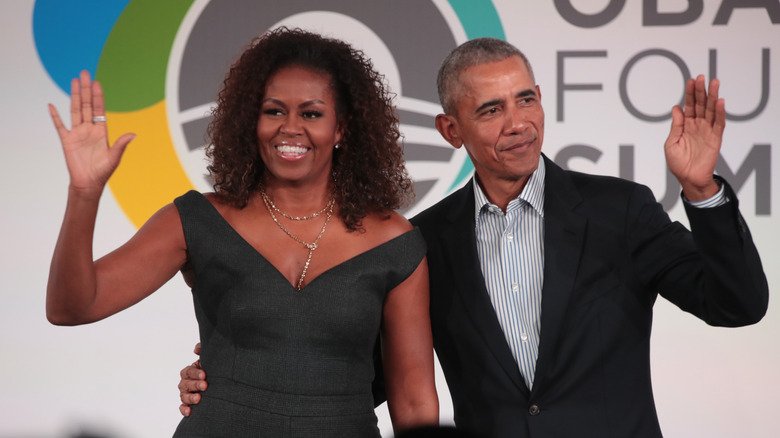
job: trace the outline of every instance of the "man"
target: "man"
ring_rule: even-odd
[[[422,229],[427,243],[431,288],[431,319],[435,348],[451,393],[457,427],[488,437],[661,437],[651,389],[649,352],[653,305],[658,294],[713,326],[739,326],[758,322],[767,310],[768,287],[756,249],[739,211],[736,195],[724,180],[713,176],[725,124],[725,104],[718,96],[718,80],[711,81],[707,92],[703,76],[687,82],[684,109],[674,107],[672,129],[664,147],[668,165],[682,186],[685,208],[693,232],[671,222],[648,188],[622,179],[564,171],[541,154],[545,123],[540,91],[526,57],[510,44],[486,37],[462,44],[445,59],[438,77],[439,94],[445,113],[436,118],[436,128],[456,148],[465,147],[475,167],[476,178],[411,221]],[[190,367],[182,371],[182,401],[189,403],[196,384],[197,369]]]

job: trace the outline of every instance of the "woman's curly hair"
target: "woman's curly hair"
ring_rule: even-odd
[[[399,123],[391,102],[392,96],[385,87],[382,75],[376,72],[366,55],[344,42],[301,30],[281,27],[270,31],[255,39],[230,70],[223,84],[208,132],[211,142],[205,151],[210,163],[208,169],[214,181],[214,190],[237,208],[245,208],[250,197],[263,183],[265,166],[260,156],[256,129],[267,82],[280,69],[292,66],[301,66],[325,73],[330,76],[336,102],[336,112],[344,132],[339,147],[334,149],[333,166],[336,199],[340,216],[350,230],[362,229],[362,218],[371,212],[385,213],[403,206],[413,197],[412,184],[404,165],[403,152],[399,142]]]

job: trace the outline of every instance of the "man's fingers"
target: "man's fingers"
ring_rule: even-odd
[[[201,399],[201,395],[199,392],[185,391],[180,388],[180,399],[183,404],[194,405],[199,403]]]
[[[193,379],[182,379],[179,384],[178,387],[182,395],[189,393],[195,393],[205,391],[207,387],[207,382],[203,380]]]
[[[706,114],[707,94],[706,95],[704,76],[702,75],[698,75],[695,81],[695,117],[705,118]]]
[[[201,398],[200,389],[189,389],[191,385],[194,388],[198,384],[202,384],[205,388],[205,382],[199,381],[191,381],[186,384],[183,380],[179,385],[180,395],[180,399],[183,404],[192,405],[200,403]]]
[[[715,121],[716,117],[716,105],[719,99],[719,79],[712,79],[709,84],[707,99],[706,108],[705,118],[708,123],[712,125]]]
[[[717,100],[715,107],[715,116],[713,125],[713,129],[716,135],[717,135],[721,138],[725,129],[726,120],[725,111],[725,102],[723,98]]]
[[[694,116],[694,87],[695,81],[692,79],[687,79],[685,86],[685,98],[683,108],[685,118],[689,118]]]
[[[683,109],[676,105],[672,108],[672,121],[669,135],[665,143],[665,147],[670,147],[678,142],[684,128],[684,122],[685,118]]]
[[[205,372],[193,366],[189,366],[181,370],[180,376],[182,381],[191,380],[195,381],[200,380],[205,380]]]

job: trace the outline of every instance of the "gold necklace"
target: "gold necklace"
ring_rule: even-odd
[[[302,289],[304,280],[314,251],[318,246],[317,244],[322,237],[332,215],[335,202],[334,198],[331,199],[323,210],[312,215],[301,218],[293,218],[283,213],[275,206],[265,192],[261,189],[261,196],[268,211],[276,225],[289,236],[306,247],[308,250],[308,255],[302,271],[301,275],[295,288],[299,291]],[[278,211],[284,217],[294,220],[306,220],[317,216],[327,210],[327,214],[321,230],[313,242],[307,243],[292,233],[281,224],[274,213],[274,211]]]
[[[307,216],[298,217],[291,216],[285,213],[279,209],[263,190],[261,190],[261,196],[268,207],[270,204],[270,208],[284,217],[291,220],[298,221],[310,220],[322,214],[331,207],[334,202],[334,198],[332,198],[327,205],[320,210]]]

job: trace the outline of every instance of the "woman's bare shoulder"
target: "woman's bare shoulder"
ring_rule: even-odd
[[[398,213],[393,211],[382,213],[373,213],[365,217],[362,223],[367,234],[372,234],[376,239],[384,242],[397,237],[413,229],[412,225],[405,217]]]
[[[218,193],[214,192],[206,192],[202,194],[217,210],[221,215],[226,217],[232,215],[241,210],[223,196]]]

